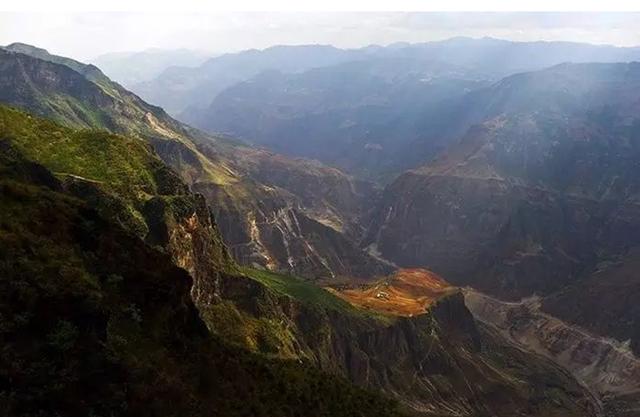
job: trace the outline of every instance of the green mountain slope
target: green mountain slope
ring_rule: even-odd
[[[135,231],[142,238],[146,238],[149,233],[150,218],[145,218],[145,205],[157,198],[188,198],[188,189],[176,174],[171,170],[156,156],[151,147],[139,140],[98,130],[76,130],[62,126],[50,120],[38,118],[5,106],[0,106],[0,137],[11,142],[13,146],[27,157],[45,166],[61,179],[87,198],[89,193],[93,195],[95,205],[104,213],[116,219],[125,227]]]
[[[133,198],[144,195],[160,194],[167,185],[162,182],[173,178],[174,185],[178,185],[180,180],[153,152],[151,148],[142,141],[100,130],[76,130],[64,127],[47,119],[36,118],[22,112],[2,106],[0,113],[0,128],[5,139],[10,139],[26,156],[43,164],[58,175],[71,174],[99,184],[122,195],[128,195]]]
[[[170,256],[148,246],[124,229],[102,217],[84,202],[64,191],[64,186],[42,166],[29,162],[6,141],[0,142],[0,269],[0,344],[0,407],[7,416],[61,415],[74,416],[98,415],[283,416],[391,416],[397,414],[392,402],[354,387],[344,380],[292,362],[270,361],[228,345],[209,334],[189,296],[191,281],[187,273],[173,264]]]

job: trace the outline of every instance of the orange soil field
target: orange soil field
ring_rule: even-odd
[[[411,316],[424,313],[432,303],[443,295],[456,289],[434,273],[424,269],[401,269],[392,275],[373,284],[360,286],[359,288],[352,288],[339,290],[331,289],[333,293],[354,305],[389,314],[404,316]]]

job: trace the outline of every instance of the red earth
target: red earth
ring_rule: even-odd
[[[358,287],[339,290],[331,289],[333,293],[354,305],[389,314],[401,316],[411,316],[424,313],[433,302],[442,296],[456,289],[435,273],[424,269],[400,269],[393,274],[373,284],[363,285]]]

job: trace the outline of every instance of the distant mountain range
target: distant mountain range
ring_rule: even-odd
[[[506,76],[519,72],[536,70],[567,62],[628,62],[640,59],[640,48],[624,48],[564,42],[513,42],[487,38],[479,39],[455,38],[450,40],[417,44],[395,44],[387,47],[373,46],[358,49],[344,50],[328,46],[281,46],[220,56],[209,60],[197,68],[170,68],[153,80],[132,86],[133,90],[149,101],[158,104],[180,119],[204,130],[229,134],[289,155],[313,158],[344,169],[353,174],[384,182],[384,178],[428,161],[460,134],[441,110],[449,101],[476,89],[486,87]]]
[[[149,81],[155,78],[168,68],[173,66],[188,67],[196,67],[215,56],[215,54],[185,49],[168,50],[160,49],[150,49],[139,52],[121,52],[104,54],[99,56],[92,60],[92,63],[99,67],[103,71],[112,79],[126,87],[130,87],[140,83]]]

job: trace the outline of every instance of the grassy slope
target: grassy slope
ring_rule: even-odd
[[[305,304],[328,310],[350,315],[357,318],[364,318],[373,319],[383,324],[389,324],[395,321],[393,317],[382,312],[362,308],[355,306],[330,292],[306,280],[293,276],[262,270],[255,269],[248,267],[242,267],[241,269],[244,274],[257,281],[276,292],[295,299]]]
[[[263,284],[276,292],[296,299],[306,304],[314,305],[324,309],[332,310],[350,314],[364,314],[347,302],[335,296],[329,292],[315,285],[296,277],[272,272],[245,267],[241,270],[248,276]]]
[[[20,111],[0,105],[0,135],[5,139],[10,139],[15,146],[29,158],[38,161],[55,173],[60,175],[69,174],[76,175],[122,193],[133,194],[142,193],[153,194],[157,192],[157,186],[152,171],[162,169],[162,162],[154,157],[150,148],[141,141],[102,131],[90,130],[74,130],[62,126],[52,121],[31,116]]]
[[[202,308],[203,318],[212,332],[230,343],[247,350],[260,353],[272,357],[298,360],[307,359],[315,363],[318,352],[310,345],[319,346],[332,331],[331,327],[334,320],[349,322],[357,328],[367,328],[390,325],[395,318],[374,312],[367,311],[354,306],[325,290],[299,278],[241,266],[239,271],[243,276],[234,276],[221,285],[221,301]]]
[[[38,94],[39,107],[45,114],[50,113],[53,119],[68,126],[78,128],[86,128],[100,126],[106,126],[109,122],[109,116],[104,112],[93,108],[74,97],[62,94],[48,94],[50,95]]]
[[[36,117],[15,109],[0,105],[0,139],[9,141],[14,147],[28,158],[43,165],[54,173],[58,178],[91,185],[91,189],[84,187],[82,194],[92,193],[95,197],[94,206],[100,206],[103,214],[118,218],[121,223],[142,237],[149,231],[143,213],[144,204],[151,198],[161,196],[165,198],[177,194],[186,199],[186,187],[179,179],[154,153],[150,146],[141,140],[97,130],[74,130],[47,119]]]

